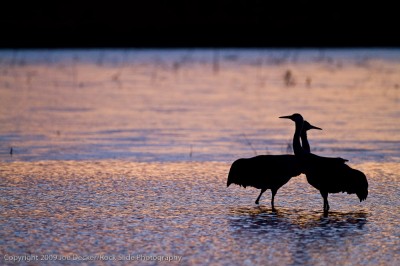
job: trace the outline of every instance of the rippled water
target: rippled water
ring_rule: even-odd
[[[104,255],[110,258],[129,255],[182,256],[181,260],[172,264],[194,265],[398,265],[400,261],[399,199],[400,141],[399,130],[400,50],[165,50],[104,50],[100,51],[0,51],[0,246],[1,264],[10,264],[11,256],[65,256],[85,256]],[[309,133],[312,151],[323,156],[340,156],[350,160],[349,164],[367,174],[370,186],[367,200],[360,203],[355,195],[337,194],[329,195],[331,211],[327,218],[322,215],[322,199],[318,192],[308,184],[304,176],[296,177],[279,190],[275,201],[277,213],[270,210],[270,191],[263,194],[260,207],[253,204],[260,191],[253,188],[226,187],[226,180],[231,162],[240,157],[291,152],[290,143],[294,128],[293,123],[276,118],[299,111],[312,123],[325,130]],[[96,260],[88,263],[113,265],[116,261]],[[163,262],[139,260],[136,264],[164,264]],[[65,265],[74,262],[61,260]]]
[[[356,167],[367,173],[370,181],[370,195],[366,202],[359,203],[355,195],[342,194],[330,196],[331,214],[324,218],[321,212],[322,199],[318,192],[310,186],[302,176],[294,178],[278,192],[276,199],[277,213],[272,212],[269,204],[270,194],[265,192],[260,208],[253,204],[259,192],[253,188],[226,187],[226,177],[229,165],[221,162],[143,163],[107,160],[95,162],[81,161],[14,162],[1,164],[1,254],[57,254],[65,256],[100,254],[114,255],[131,254],[180,255],[183,264],[248,265],[260,264],[265,265],[396,265],[399,261],[399,199],[398,174],[400,167],[395,163],[366,163]]]
[[[185,160],[229,162],[239,157],[266,153],[277,154],[285,152],[294,130],[292,124],[277,117],[299,112],[312,123],[325,130],[321,132],[310,132],[313,150],[327,156],[342,156],[357,161],[399,161],[400,153],[399,123],[400,63],[400,50],[314,50],[170,50],[82,51],[64,51],[0,52],[0,160],[10,161],[9,151],[13,146],[13,160],[31,161],[53,159],[131,159],[137,161],[181,161]],[[290,71],[290,78],[285,81],[285,74]]]

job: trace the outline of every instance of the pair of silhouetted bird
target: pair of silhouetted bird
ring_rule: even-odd
[[[323,210],[327,213],[329,209],[328,198],[328,193],[346,192],[349,194],[356,194],[360,200],[360,202],[366,199],[368,194],[368,183],[365,175],[360,171],[352,168],[346,164],[347,160],[340,158],[321,157],[310,152],[310,146],[307,137],[307,131],[311,129],[323,130],[306,122],[301,115],[296,113],[290,116],[282,116],[282,118],[290,119],[295,122],[295,131],[293,139],[293,150],[295,155],[261,155],[250,158],[244,158],[236,160],[231,166],[228,177],[227,186],[233,183],[244,187],[251,186],[262,190],[254,203],[258,204],[261,196],[267,189],[271,189],[272,195],[271,204],[274,211],[274,198],[279,188],[286,184],[290,179],[303,173],[306,175],[308,183],[320,191],[324,201]]]

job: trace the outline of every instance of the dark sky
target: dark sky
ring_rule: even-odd
[[[15,1],[7,1],[14,3],[2,4],[0,20],[2,27],[1,47],[154,47],[328,47],[343,47],[400,46],[398,24],[399,26],[399,14],[398,9],[383,2],[369,3],[365,2],[361,5],[349,4],[350,1],[268,1],[264,0],[238,1],[218,0],[212,1],[179,1],[143,0],[126,2],[116,1],[103,2],[79,1],[55,1],[49,4],[32,1],[28,4]]]

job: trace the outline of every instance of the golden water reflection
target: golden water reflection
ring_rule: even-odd
[[[309,186],[304,176],[296,177],[278,191],[275,201],[277,212],[272,212],[269,204],[270,196],[268,192],[262,197],[260,206],[254,206],[254,199],[258,194],[257,190],[250,188],[244,189],[237,186],[226,188],[226,179],[229,164],[220,162],[209,162],[145,163],[116,160],[98,161],[52,161],[0,163],[1,193],[1,232],[0,253],[5,254],[35,254],[52,252],[59,255],[88,254],[133,254],[181,255],[185,264],[208,264],[223,265],[232,263],[243,264],[307,264],[318,265],[323,264],[392,265],[398,263],[399,229],[399,196],[398,177],[399,165],[395,163],[369,163],[355,165],[368,175],[370,186],[369,197],[361,204],[355,195],[339,194],[330,195],[331,212],[325,218],[322,212],[322,198],[316,190]]]
[[[0,234],[0,254],[57,254],[62,255],[131,254],[181,255],[185,265],[399,265],[399,216],[400,128],[399,119],[400,50],[256,50],[182,50],[0,51]],[[269,209],[270,192],[264,193],[259,207],[253,205],[259,190],[225,185],[230,163],[237,158],[265,154],[288,153],[294,128],[277,117],[299,112],[313,124],[324,129],[309,134],[312,150],[319,155],[347,157],[351,166],[364,172],[369,180],[369,197],[361,204],[355,195],[339,194],[328,195],[331,211],[326,218],[322,213],[322,199],[319,193],[308,184],[304,176],[295,177],[278,191],[275,201],[277,213]]]
[[[300,112],[312,123],[324,129],[320,132],[310,132],[312,149],[322,155],[343,157],[357,161],[399,161],[399,119],[400,54],[399,50],[220,50],[218,60],[218,72],[214,69],[215,54],[213,50],[174,50],[36,51],[0,51],[0,66],[0,157],[1,161],[64,159],[132,159],[136,161],[232,161],[237,158],[267,153],[274,154],[285,153],[294,128],[280,120],[279,116]],[[290,73],[290,87],[285,80],[285,73]],[[13,157],[9,155],[13,147]]]

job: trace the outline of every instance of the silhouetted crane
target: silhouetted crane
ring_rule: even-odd
[[[340,158],[323,157],[311,153],[302,148],[300,144],[300,135],[302,131],[303,123],[303,117],[299,114],[294,114],[292,115],[279,117],[290,119],[295,122],[296,128],[293,140],[293,144],[295,156],[299,159],[304,174],[306,175],[308,183],[320,191],[324,201],[323,209],[326,214],[329,210],[328,197],[328,193],[333,193],[346,192],[349,194],[356,194],[360,201],[360,202],[366,199],[368,195],[368,183],[365,174],[358,170],[352,168],[345,163],[347,160]]]
[[[254,203],[259,204],[260,197],[267,189],[271,189],[272,194],[271,205],[273,210],[275,210],[274,205],[274,198],[278,190],[284,185],[293,177],[300,175],[302,173],[301,166],[298,159],[295,155],[285,155],[261,155],[250,158],[242,158],[235,161],[232,163],[228,176],[227,187],[233,183],[245,188],[248,186],[254,187],[262,190]],[[311,129],[321,129],[312,125],[305,121],[304,126],[304,132]]]
[[[315,129],[322,130],[322,129],[311,125],[310,123],[305,120],[304,119],[303,126],[301,133],[301,139],[302,149],[306,152],[310,153],[311,149],[310,148],[309,141],[308,143],[307,131],[311,129]]]

